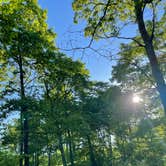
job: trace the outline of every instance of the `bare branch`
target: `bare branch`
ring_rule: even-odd
[[[114,38],[127,40],[131,40],[137,43],[139,47],[140,46],[141,47],[145,47],[145,45],[141,43],[133,37],[127,37],[119,36],[111,35],[109,36],[105,34],[104,33],[105,37],[100,36],[100,38]]]

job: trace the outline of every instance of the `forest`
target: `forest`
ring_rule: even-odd
[[[109,81],[93,80],[85,62],[78,58],[72,58],[57,45],[56,40],[58,36],[54,30],[49,26],[47,21],[48,15],[46,10],[42,8],[37,0],[0,0],[0,166],[166,166],[166,0],[160,0],[71,0],[70,2],[74,15],[72,19],[77,26],[83,21],[83,30],[84,38],[89,39],[89,43],[85,46],[80,45],[79,47],[75,45],[70,49],[66,48],[67,51],[72,51],[83,52],[88,49],[93,50],[93,59],[97,56],[106,56],[101,54],[100,50],[95,49],[95,43],[112,40],[120,42],[118,52],[109,59],[113,58],[117,61],[112,65],[112,69]],[[135,33],[129,36],[126,30],[121,33],[122,27],[130,25],[129,24],[135,25]],[[60,3],[67,3],[64,1],[57,1],[57,5]],[[46,3],[51,3],[50,0]]]

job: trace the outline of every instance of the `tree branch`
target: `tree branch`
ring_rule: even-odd
[[[152,41],[154,37],[155,27],[155,18],[156,20],[155,11],[155,7],[153,2],[152,4],[153,13],[152,24],[152,30],[150,38],[151,42]]]
[[[94,39],[94,37],[96,33],[97,29],[101,24],[106,15],[108,7],[109,7],[110,1],[111,0],[108,0],[103,12],[103,16],[100,18],[98,22],[94,28],[90,42],[88,46],[90,47]]]
[[[99,37],[104,39],[107,38],[114,38],[127,40],[131,40],[137,43],[139,45],[137,46],[144,47],[145,47],[145,45],[141,43],[133,37],[127,37],[119,36],[111,35],[109,36],[105,34],[104,33],[105,37],[99,36]]]

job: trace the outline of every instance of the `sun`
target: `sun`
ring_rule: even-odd
[[[139,96],[135,95],[134,95],[132,99],[133,103],[138,103],[142,100],[141,99]]]

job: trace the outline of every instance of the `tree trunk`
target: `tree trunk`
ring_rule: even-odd
[[[35,154],[35,161],[36,165],[34,166],[39,166],[39,155],[37,151]]]
[[[33,166],[36,166],[35,159],[35,153],[33,153],[33,157],[32,160]]]
[[[90,137],[88,135],[87,138],[88,142],[89,152],[91,164],[91,166],[97,166],[97,163],[95,159],[93,148]]]
[[[63,166],[67,166],[66,157],[65,159],[65,154],[62,141],[62,137],[60,133],[59,135],[59,149],[61,153],[62,160]]]
[[[20,116],[20,127],[21,125],[20,130],[21,130],[20,133],[20,155],[19,162],[19,166],[23,166],[23,114],[21,109]]]
[[[39,159],[38,152],[35,152],[33,156],[33,160],[34,166],[39,166]]]
[[[68,141],[69,145],[69,153],[71,166],[74,166],[74,159],[72,147],[71,136],[69,129],[68,131],[68,135],[69,143]]]
[[[112,138],[110,134],[110,141],[109,145],[110,149],[110,159],[111,157],[109,164],[111,166],[113,166],[113,155],[112,142]]]
[[[20,153],[23,153],[21,152],[23,149],[24,153],[24,166],[29,166],[29,157],[28,140],[29,133],[28,125],[28,121],[27,110],[25,106],[23,105],[21,108],[21,119],[23,119],[23,128],[21,125],[21,134],[23,134],[23,143],[21,140],[21,146]],[[20,83],[21,91],[20,89],[21,100],[23,100],[24,102],[25,96],[24,81],[24,77],[23,64],[21,55],[19,55],[19,59],[18,63],[19,65],[20,79]],[[20,165],[22,166],[23,162],[22,158],[21,160],[20,158]]]
[[[51,148],[49,146],[48,157],[48,166],[51,166]]]
[[[24,124],[24,155],[25,155],[24,159],[25,161],[24,166],[29,166],[29,148],[28,144],[29,140],[28,139],[29,135],[29,131],[28,120],[27,114],[25,115]]]
[[[139,31],[143,40],[145,45],[145,49],[149,60],[152,71],[152,74],[157,85],[157,89],[160,95],[160,98],[164,108],[165,114],[166,116],[166,86],[163,75],[160,69],[156,55],[154,50],[153,41],[153,36],[150,36],[147,31],[144,21],[142,7],[143,6],[139,4],[137,0],[135,0],[135,9],[136,15]]]
[[[48,166],[51,166],[51,155],[52,154],[48,153]]]

